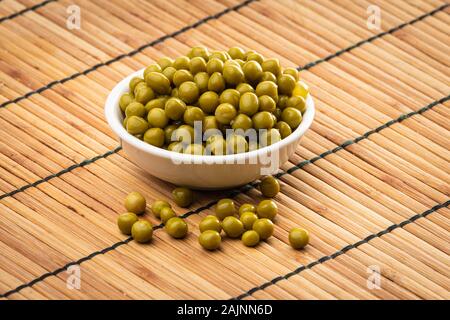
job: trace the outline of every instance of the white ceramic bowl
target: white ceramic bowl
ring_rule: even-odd
[[[243,185],[257,179],[262,176],[275,172],[281,164],[285,163],[294,152],[300,140],[312,123],[315,111],[313,99],[308,95],[307,102],[307,108],[300,126],[288,137],[272,145],[251,152],[221,156],[207,156],[183,154],[170,151],[150,145],[129,134],[122,125],[123,118],[118,102],[121,95],[129,90],[128,84],[131,78],[137,76],[142,76],[143,69],[132,74],[118,83],[110,93],[105,104],[105,114],[107,121],[114,132],[118,136],[124,151],[131,160],[144,170],[154,176],[179,186],[185,186],[197,189],[225,189]]]

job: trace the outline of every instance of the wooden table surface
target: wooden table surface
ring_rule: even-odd
[[[0,4],[0,295],[4,299],[415,299],[450,299],[450,218],[449,201],[450,121],[450,9],[444,0],[373,1],[365,0],[272,1],[268,0],[121,1],[117,0],[2,0]],[[174,186],[148,175],[128,160],[102,115],[105,98],[119,80],[163,56],[181,56],[194,44],[221,50],[237,45],[279,59],[283,66],[298,67],[302,79],[310,85],[317,109],[316,119],[289,161],[277,173],[283,191],[275,199],[279,208],[274,237],[254,248],[246,248],[238,240],[224,239],[220,250],[206,253],[197,243],[199,220],[212,213],[215,201],[232,196],[238,205],[262,199],[256,183],[237,190],[198,193],[198,200],[188,209],[173,207],[189,223],[190,235],[184,240],[173,240],[159,227],[151,244],[139,245],[117,231],[116,216],[123,211],[123,197],[132,190],[140,190],[149,201],[169,198]],[[297,225],[308,229],[312,238],[305,250],[295,251],[287,243],[288,230]],[[73,13],[80,12],[80,28],[73,28]],[[374,25],[373,13],[381,13],[379,26]],[[143,218],[159,223],[149,212]]]

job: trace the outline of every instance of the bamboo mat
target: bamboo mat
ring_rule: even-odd
[[[282,1],[256,0],[133,1],[134,6],[119,0],[62,0],[58,1],[6,0],[0,1],[0,215],[0,297],[10,299],[397,299],[450,299],[450,252],[449,167],[450,20],[448,4],[440,0],[379,1],[357,0]],[[283,191],[275,198],[280,209],[274,237],[255,248],[246,248],[238,241],[224,240],[220,251],[210,253],[201,249],[197,243],[198,223],[222,196],[233,197],[238,204],[261,200],[256,182],[237,190],[203,193],[189,211],[174,207],[188,222],[191,232],[185,240],[177,241],[156,229],[151,245],[139,245],[119,233],[116,224],[117,215],[123,211],[122,198],[133,189],[142,192],[149,201],[169,197],[173,186],[145,174],[128,160],[103,118],[103,103],[110,89],[123,77],[165,55],[175,57],[198,43],[219,50],[235,45],[281,59],[282,65],[299,67],[303,79],[311,86],[317,109],[316,119],[292,157],[277,173]],[[297,252],[287,244],[288,229],[299,225],[311,231],[310,246]],[[66,29],[67,7],[73,3],[81,8],[81,30]],[[381,30],[367,29],[367,7],[373,3],[381,8]],[[66,284],[74,267],[81,268],[81,289],[70,289]],[[372,288],[367,281],[379,274],[380,288]]]

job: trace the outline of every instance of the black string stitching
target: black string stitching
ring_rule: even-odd
[[[35,5],[21,10],[8,16],[7,16],[0,18],[0,23],[3,23],[4,21],[11,20],[15,18],[28,12],[34,11],[50,3],[58,1],[56,0],[47,0]]]

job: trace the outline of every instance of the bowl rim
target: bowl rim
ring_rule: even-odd
[[[120,119],[121,111],[118,103],[121,95],[129,91],[129,81],[134,77],[142,77],[144,69],[134,72],[120,81],[115,86],[110,92],[105,102],[104,111],[107,122],[115,134],[122,140],[136,148],[147,153],[181,163],[187,162],[196,163],[203,160],[209,162],[213,161],[219,163],[227,163],[237,161],[243,161],[276,151],[281,149],[286,146],[295,142],[309,129],[313,121],[315,113],[315,108],[314,101],[309,93],[305,102],[307,107],[300,125],[287,137],[271,145],[255,150],[243,153],[226,155],[201,155],[183,154],[171,151],[151,145],[129,134],[123,126],[123,120]]]

